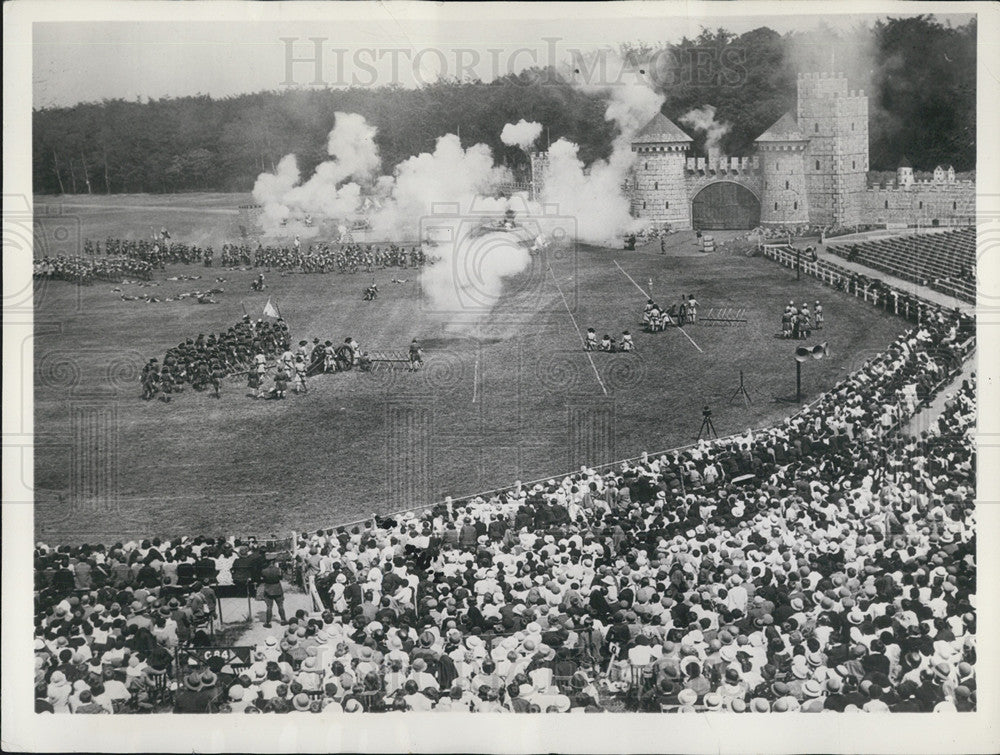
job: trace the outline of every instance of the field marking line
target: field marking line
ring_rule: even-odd
[[[478,374],[479,365],[479,361],[478,344],[477,346],[477,352],[474,364],[474,375],[473,392],[472,403],[476,404],[477,398]]]
[[[550,265],[547,265],[550,273],[566,309],[577,332],[582,346],[586,347],[586,342],[566,299],[562,292],[555,274]],[[591,353],[585,350],[585,353],[589,360],[598,382],[604,394],[609,395],[594,361]]]
[[[693,345],[697,348],[699,352],[704,353],[702,349],[681,326],[677,326],[677,329],[684,334]]]
[[[649,300],[651,297],[620,265],[616,260],[612,260],[618,268],[636,287]],[[704,353],[700,346],[693,340],[690,335],[686,333],[682,326],[678,325],[677,329],[684,334],[687,339],[692,343],[699,352]]]
[[[627,277],[629,281],[633,283],[636,287],[647,299],[651,298],[650,294],[643,289],[620,265],[616,260],[612,260],[618,269]]]

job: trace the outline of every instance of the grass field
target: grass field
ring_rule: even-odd
[[[796,343],[775,338],[783,305],[791,299],[823,302],[828,326],[808,342],[829,341],[830,358],[804,364],[803,391],[810,400],[889,343],[905,324],[763,259],[700,254],[690,234],[677,234],[663,256],[658,245],[632,252],[587,247],[553,250],[513,281],[491,315],[473,328],[452,328],[422,297],[414,270],[376,272],[382,295],[375,303],[361,301],[368,275],[269,275],[266,293],[247,293],[254,272],[174,266],[156,277],[201,273],[201,281],[163,281],[156,295],[220,286],[219,304],[122,302],[107,283],[81,289],[59,281],[36,287],[35,388],[35,475],[37,536],[54,542],[103,541],[126,536],[212,533],[259,534],[317,528],[490,488],[689,443],[699,431],[702,405],[711,405],[720,436],[778,420],[795,407],[776,398],[794,396]],[[422,373],[346,373],[312,378],[308,394],[281,402],[251,400],[242,380],[227,380],[221,400],[188,390],[169,404],[139,400],[140,365],[183,339],[228,328],[247,310],[258,316],[268,296],[277,301],[295,339],[356,337],[365,349],[404,349],[413,336],[424,341],[426,365]],[[638,321],[651,278],[655,299],[669,303],[695,293],[704,315],[712,307],[744,307],[749,321],[744,327],[695,326],[656,334],[642,334]],[[145,226],[167,223],[154,209],[120,210],[86,209],[77,197],[73,211],[91,237],[143,235]],[[199,216],[191,197],[144,198],[145,207],[170,206],[193,232],[212,234],[225,217],[210,211]],[[576,328],[618,335],[626,328],[635,334],[636,354],[585,354]],[[753,405],[733,400],[742,369]],[[218,212],[243,200],[213,197],[205,206]],[[117,197],[115,207],[139,206],[140,202]]]
[[[173,238],[202,246],[213,245],[217,250],[224,242],[238,240],[238,205],[253,202],[249,194],[189,193],[173,195],[76,195],[61,197],[38,196],[34,198],[35,217],[43,232],[39,235],[47,251],[68,254],[78,239],[86,238],[103,243],[108,236],[127,239],[149,239],[152,231],[167,227]]]

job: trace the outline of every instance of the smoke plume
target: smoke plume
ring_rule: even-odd
[[[693,109],[681,116],[678,120],[696,130],[704,132],[706,137],[705,148],[710,162],[716,162],[723,154],[721,141],[731,128],[730,123],[717,121],[715,117],[716,113],[715,106],[707,105],[701,108]]]
[[[530,122],[522,119],[516,124],[509,123],[504,126],[501,135],[501,139],[503,143],[509,146],[516,146],[521,148],[522,150],[527,151],[534,145],[542,131],[542,125],[536,122]]]
[[[505,232],[478,233],[476,229],[482,226],[471,218],[465,222],[450,223],[450,230],[455,236],[454,243],[443,243],[429,248],[429,252],[437,257],[435,264],[424,268],[420,276],[421,286],[429,304],[428,310],[438,313],[450,322],[452,328],[471,327],[491,312],[503,293],[506,279],[522,272],[530,266],[531,256],[527,246],[517,235]]]
[[[438,139],[433,152],[416,155],[398,164],[392,177],[382,177],[377,185],[380,207],[370,217],[372,238],[423,243],[425,252],[437,260],[422,269],[419,280],[430,310],[438,313],[454,327],[471,327],[490,312],[503,291],[505,279],[523,271],[530,262],[530,254],[516,233],[483,231],[483,226],[501,223],[511,200],[489,196],[497,184],[512,179],[508,169],[495,165],[489,146],[477,144],[464,150],[457,135],[448,134]]]
[[[488,146],[479,143],[464,150],[456,134],[448,134],[438,139],[433,153],[422,153],[405,160],[396,167],[394,176],[380,179],[379,190],[383,196],[381,209],[371,217],[373,238],[400,241],[419,239],[422,222],[426,224],[437,206],[449,206],[459,214],[468,212],[477,196],[490,193],[497,183],[510,179],[509,171],[494,164],[492,153]]]
[[[301,176],[294,155],[287,155],[280,161],[274,174],[264,173],[259,176],[254,186],[253,195],[256,201],[264,207],[261,218],[265,235],[290,234],[310,236],[317,234],[318,226],[306,224],[306,218],[314,215],[329,218],[350,218],[356,214],[361,204],[361,187],[354,181],[345,183],[349,178],[368,183],[381,165],[379,155],[374,139],[377,130],[358,114],[336,112],[334,128],[328,134],[327,151],[332,159],[318,165],[309,180],[300,185]]]
[[[600,92],[609,99],[604,117],[618,126],[618,134],[612,144],[612,152],[607,160],[597,160],[586,168],[578,156],[578,145],[562,138],[550,147],[542,197],[545,202],[557,204],[559,214],[572,216],[575,220],[577,237],[582,241],[597,244],[614,243],[625,233],[637,231],[645,223],[631,216],[629,199],[623,190],[635,157],[630,145],[635,133],[660,111],[664,98],[641,80],[603,88]],[[593,92],[590,84],[581,87]]]

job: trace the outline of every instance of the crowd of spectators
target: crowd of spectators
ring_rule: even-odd
[[[258,579],[264,560],[232,539],[156,540],[102,547],[36,547],[36,708],[44,711],[90,713],[172,709],[185,712],[278,713],[307,710],[317,714],[387,710],[585,712],[606,710],[772,712],[970,711],[976,708],[975,378],[965,379],[927,430],[914,438],[898,428],[921,407],[916,385],[930,386],[928,399],[955,368],[956,324],[938,315],[903,335],[813,404],[776,426],[599,471],[593,469],[489,495],[300,536],[294,553],[313,611],[299,610],[253,648],[248,664],[196,661],[173,650],[209,641],[197,633],[216,603],[210,586]]]

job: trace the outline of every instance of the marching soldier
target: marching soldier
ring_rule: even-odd
[[[697,309],[699,304],[693,295],[689,295],[687,302],[687,321],[695,325],[697,322]]]
[[[276,399],[285,399],[289,378],[289,374],[285,366],[284,362],[280,362],[274,380],[274,394]]]
[[[294,366],[294,371],[295,387],[296,393],[303,393],[307,392],[306,377],[306,371],[307,367],[304,358],[301,356],[297,356]]]
[[[336,371],[336,353],[332,341],[328,340],[324,343],[322,351],[323,353],[323,371],[327,373]]]
[[[800,328],[803,338],[809,338],[811,335],[812,324],[810,311],[806,302],[802,304],[800,316],[802,319],[802,324]]]
[[[418,339],[414,338],[409,347],[409,371],[415,371],[423,365],[422,352]]]
[[[222,381],[226,374],[226,372],[218,361],[213,361],[211,366],[210,379],[211,384],[213,387],[216,399],[221,397],[221,387]]]
[[[155,398],[159,391],[159,372],[156,358],[152,358],[144,367],[142,373],[142,385],[143,389],[142,398],[147,401]]]
[[[357,366],[359,359],[361,350],[360,345],[353,337],[349,337],[345,340],[345,344],[349,347],[352,366]]]
[[[250,387],[256,388],[256,398],[263,398],[265,395],[264,381],[266,373],[266,356],[262,353],[257,353],[254,358],[254,365],[250,372],[256,377]]]

